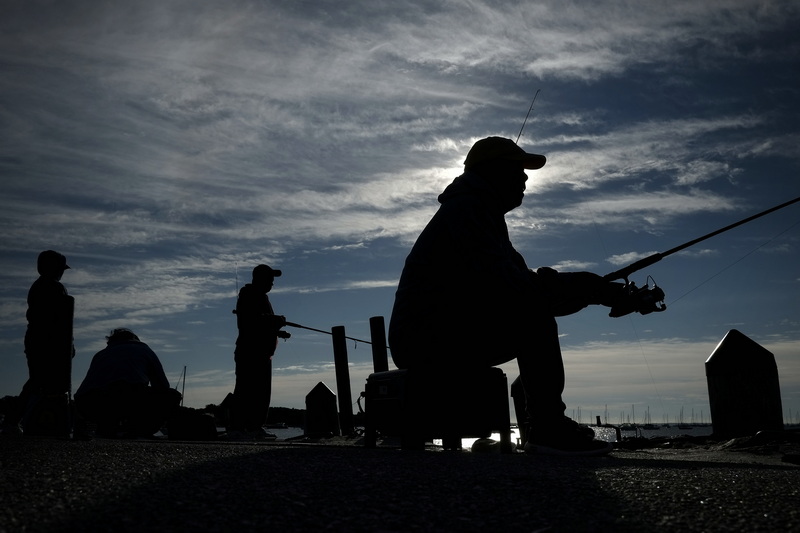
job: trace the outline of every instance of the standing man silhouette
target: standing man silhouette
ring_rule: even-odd
[[[272,358],[276,350],[278,338],[288,338],[289,334],[279,330],[286,325],[286,317],[275,314],[267,294],[272,290],[275,278],[281,276],[282,272],[261,263],[252,270],[252,283],[244,285],[239,293],[236,308],[238,333],[235,352],[236,380],[227,437],[234,440],[260,440],[277,438],[273,434],[266,432],[262,427],[266,420],[269,408],[271,394]]]
[[[70,268],[64,255],[52,250],[47,250],[40,253],[37,260],[38,279],[30,287],[27,298],[28,309],[26,315],[28,324],[24,340],[24,347],[30,376],[20,393],[15,411],[4,424],[3,433],[54,434],[58,436],[68,436],[70,431],[69,411],[72,359],[75,353],[73,342],[74,297],[68,295],[64,286],[60,281],[65,271]],[[36,410],[47,403],[49,408],[55,408],[59,427],[38,427],[34,420]]]

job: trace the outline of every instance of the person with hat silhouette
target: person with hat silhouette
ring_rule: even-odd
[[[522,204],[528,176],[525,171],[541,169],[546,163],[545,156],[526,152],[509,138],[489,137],[475,142],[466,157],[464,173],[455,179],[439,196],[440,207],[419,236],[405,262],[397,290],[389,327],[389,343],[393,360],[398,367],[447,376],[447,369],[471,367],[477,369],[495,366],[516,358],[525,393],[528,427],[525,451],[565,455],[590,455],[606,453],[611,449],[608,443],[594,440],[594,431],[567,418],[562,397],[565,378],[555,317],[576,312],[590,304],[612,305],[621,292],[621,284],[605,282],[600,276],[587,272],[561,273],[549,268],[531,270],[510,241],[504,215]],[[488,332],[500,328],[497,335]]]
[[[20,433],[26,430],[29,434],[42,433],[66,436],[70,430],[67,412],[71,385],[71,365],[75,352],[73,342],[73,326],[74,298],[68,294],[64,286],[60,281],[65,271],[70,268],[64,255],[52,250],[45,250],[38,255],[37,262],[38,277],[28,291],[26,319],[28,323],[24,339],[24,347],[29,373],[29,377],[18,398],[16,409],[4,422],[3,433]],[[32,417],[43,401],[64,405],[64,412],[57,415],[63,422],[59,428],[36,427]]]
[[[261,263],[252,270],[252,282],[243,286],[239,292],[235,312],[237,319],[238,335],[234,354],[236,381],[231,403],[227,437],[232,440],[256,440],[273,439],[277,437],[263,429],[268,413],[271,395],[272,357],[277,349],[278,338],[289,338],[289,333],[280,330],[286,325],[286,317],[275,314],[268,296],[274,284],[275,278],[281,276],[282,272]]]

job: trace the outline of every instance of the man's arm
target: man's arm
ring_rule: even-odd
[[[147,375],[150,381],[150,385],[155,388],[166,389],[170,388],[169,382],[166,376],[161,363],[156,354],[146,345],[143,347],[147,350],[148,367]]]

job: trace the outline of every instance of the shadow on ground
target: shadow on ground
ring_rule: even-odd
[[[690,451],[622,450],[601,458],[564,459],[533,456],[431,451],[411,452],[388,448],[370,450],[355,446],[154,442],[129,442],[98,439],[90,442],[20,439],[16,443],[1,442],[3,512],[0,531],[298,531],[321,530],[381,532],[408,531],[676,531],[710,531],[729,526],[752,531],[800,529],[800,517],[795,513],[800,475],[798,467],[735,461],[706,460]]]

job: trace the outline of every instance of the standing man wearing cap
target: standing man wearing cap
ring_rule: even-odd
[[[594,431],[567,418],[561,396],[564,388],[564,371],[555,317],[576,312],[590,304],[611,305],[620,293],[621,284],[610,284],[591,272],[559,273],[549,268],[532,271],[510,242],[504,215],[522,204],[527,178],[525,170],[541,169],[546,163],[545,156],[527,153],[509,138],[490,137],[476,142],[467,155],[464,173],[453,181],[438,198],[441,206],[420,235],[406,260],[397,291],[389,328],[389,345],[396,366],[446,375],[447,368],[486,368],[517,359],[526,397],[528,424],[526,451],[564,455],[590,455],[606,453],[611,449],[608,443],[594,440]]]
[[[239,293],[236,308],[238,334],[235,351],[236,381],[231,409],[228,437],[232,439],[253,440],[274,439],[275,436],[265,431],[262,426],[266,422],[271,394],[272,357],[275,352],[279,338],[288,338],[289,334],[279,330],[286,325],[285,316],[275,315],[267,294],[272,289],[275,277],[280,277],[282,272],[261,264],[254,268],[252,275],[252,283],[244,285]]]
[[[71,365],[75,352],[73,342],[73,326],[74,298],[68,295],[64,286],[60,281],[65,270],[69,269],[65,256],[52,250],[47,250],[40,253],[37,260],[38,279],[30,287],[27,299],[28,309],[26,315],[28,324],[24,340],[24,347],[30,376],[18,398],[16,413],[4,422],[4,433],[29,431],[28,423],[33,412],[43,400],[55,399],[57,403],[67,406],[71,389]],[[54,428],[36,428],[29,433],[49,432]],[[60,436],[67,433],[70,428],[66,426],[56,429]],[[65,425],[69,421],[65,415]]]

